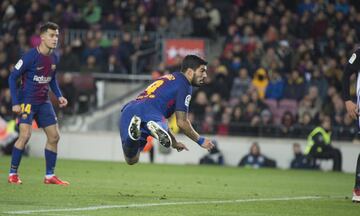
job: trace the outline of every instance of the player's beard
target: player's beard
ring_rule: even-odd
[[[199,87],[203,85],[204,83],[203,81],[201,84],[200,79],[196,79],[198,78],[194,76],[191,83],[193,85],[191,86]]]

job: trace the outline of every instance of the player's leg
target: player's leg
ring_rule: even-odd
[[[148,121],[147,123],[147,127],[149,130],[152,136],[158,140],[160,144],[167,148],[169,148],[172,144],[172,140],[168,132],[169,129],[167,123],[164,121]]]
[[[8,182],[12,184],[21,184],[22,182],[19,177],[18,174],[18,169],[20,165],[21,160],[24,149],[30,138],[31,134],[31,125],[26,123],[21,123],[19,126],[19,136],[17,140],[14,145],[12,153],[11,167],[10,168]]]
[[[49,103],[45,103],[40,106],[39,112],[36,117],[39,127],[43,128],[44,131],[47,137],[47,139],[44,152],[46,165],[46,171],[44,181],[45,184],[50,184],[66,185],[70,184],[66,181],[60,180],[55,174],[55,168],[57,159],[57,155],[58,143],[60,139],[59,130],[55,113],[51,104]]]
[[[358,156],[356,169],[355,178],[355,184],[353,192],[353,196],[352,201],[355,202],[360,202],[360,153]]]
[[[55,169],[57,158],[57,153],[58,143],[60,139],[59,131],[57,123],[53,125],[51,125],[44,128],[44,131],[47,137],[46,145],[44,150],[46,166],[46,172],[44,180],[44,184],[48,184],[69,185],[69,182],[60,180],[55,174]]]
[[[119,129],[122,143],[122,147],[125,160],[127,164],[131,165],[136,164],[139,160],[141,148],[142,141],[141,136],[141,118],[137,115],[136,110],[136,106],[129,104],[122,111],[119,122]]]

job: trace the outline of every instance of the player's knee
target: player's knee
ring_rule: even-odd
[[[24,131],[26,132],[21,132],[19,135],[19,141],[25,144],[27,143],[31,136],[31,132],[29,131]]]
[[[58,143],[60,139],[60,135],[58,134],[56,134],[51,136],[47,139],[49,139],[49,143],[53,144],[57,144]]]

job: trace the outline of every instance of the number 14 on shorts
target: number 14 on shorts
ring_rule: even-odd
[[[30,114],[31,112],[31,104],[23,104],[25,103],[21,104],[21,113],[23,113]]]

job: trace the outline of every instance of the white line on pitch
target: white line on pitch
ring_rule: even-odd
[[[269,198],[248,199],[226,200],[204,201],[199,201],[177,202],[153,203],[139,203],[119,205],[113,205],[93,206],[77,208],[52,209],[29,210],[13,211],[2,212],[8,214],[32,214],[37,213],[58,212],[62,212],[85,211],[90,211],[102,209],[126,208],[141,208],[159,206],[183,205],[207,204],[216,204],[239,203],[252,202],[275,201],[281,201],[302,200],[306,200],[319,199],[328,198],[330,197],[312,196],[304,196],[300,197],[291,197]],[[333,196],[329,198],[334,198]]]

